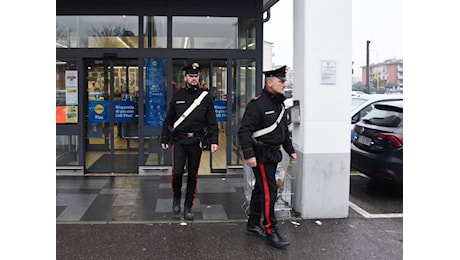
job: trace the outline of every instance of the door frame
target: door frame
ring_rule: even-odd
[[[224,59],[209,59],[209,67],[210,77],[213,72],[215,67],[225,67],[226,72],[225,79],[220,82],[226,85],[225,89],[226,89],[225,95],[229,98],[229,91],[231,94],[231,85],[228,84],[232,82],[232,74],[230,69],[229,71],[228,60]],[[219,148],[217,152],[225,152],[225,166],[222,168],[217,167],[219,166],[214,167],[214,162],[217,160],[213,160],[216,153],[210,153],[210,173],[227,173],[227,163],[229,154],[227,152],[228,149],[222,145],[219,145]],[[228,136],[228,115],[230,114],[228,110],[232,107],[228,105],[229,100],[227,97],[226,102],[227,106],[226,113],[227,117],[226,121],[224,125],[224,129],[218,129],[223,131],[225,135],[225,140],[219,139],[219,144],[223,144],[223,143],[227,144]],[[219,91],[218,87],[214,86],[218,91]]]

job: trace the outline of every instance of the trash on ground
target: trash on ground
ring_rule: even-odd
[[[290,223],[296,226],[300,226],[300,223],[296,221],[291,221]]]
[[[315,223],[320,226],[321,224],[322,226],[322,222],[320,220],[316,220]]]
[[[185,222],[181,222],[180,225],[182,226],[186,226],[188,224]]]

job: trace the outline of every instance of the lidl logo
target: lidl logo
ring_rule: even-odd
[[[104,111],[104,106],[102,104],[98,104],[94,106],[94,112],[97,114],[102,114]]]
[[[89,118],[90,122],[97,122],[95,123],[102,122],[109,122],[110,116],[109,111],[109,101],[89,101],[89,108],[88,106]]]

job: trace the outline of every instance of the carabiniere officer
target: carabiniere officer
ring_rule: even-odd
[[[287,122],[286,113],[284,113],[284,101],[285,99],[284,92],[286,85],[285,71],[286,65],[278,69],[264,72],[265,78],[265,85],[263,90],[249,102],[244,113],[238,133],[243,155],[247,165],[252,168],[255,178],[255,185],[252,191],[249,209],[249,218],[247,224],[247,233],[253,235],[265,237],[268,244],[278,248],[283,248],[289,245],[289,242],[282,238],[277,229],[277,220],[275,214],[274,207],[277,197],[277,186],[275,178],[276,169],[278,164],[282,159],[281,146],[289,155],[291,160],[296,160],[297,156],[293,147],[288,129]],[[259,225],[263,216],[263,228]]]
[[[181,193],[182,181],[185,163],[187,162],[187,186],[184,204],[184,218],[187,220],[194,220],[194,215],[192,209],[193,204],[196,194],[198,171],[203,150],[201,138],[205,133],[205,131],[210,131],[211,152],[215,152],[218,148],[218,137],[219,131],[212,97],[209,93],[204,97],[200,103],[192,112],[185,116],[184,113],[204,91],[199,85],[199,78],[200,68],[198,63],[195,62],[184,68],[185,74],[184,78],[186,82],[185,87],[179,90],[174,94],[170,103],[168,109],[162,129],[161,144],[163,149],[168,149],[171,141],[173,153],[172,172],[172,188],[173,202],[172,211],[177,215],[180,211]],[[180,118],[184,120],[174,128],[175,124]]]

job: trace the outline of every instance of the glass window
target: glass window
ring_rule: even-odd
[[[56,48],[138,48],[138,16],[131,16],[120,15],[116,16],[56,16]]]
[[[78,123],[78,113],[77,115],[78,107],[78,75],[76,68],[77,68],[75,59],[58,59],[56,62],[56,124]]]
[[[374,108],[365,115],[362,120],[367,123],[380,126],[391,127],[397,127],[402,122],[403,116],[402,108],[394,107],[391,105],[383,105],[378,103],[374,105]]]
[[[241,49],[255,49],[256,39],[256,32],[255,19],[253,18],[242,18],[244,19],[239,19],[238,30],[238,37],[239,39],[238,44],[238,48]]]
[[[56,166],[79,165],[78,160],[78,144],[77,139],[78,141],[78,135],[56,135]]]
[[[144,20],[144,48],[167,48],[167,16],[147,16]]]
[[[256,64],[255,60],[249,59],[237,59],[233,61],[233,78],[238,80],[234,80],[232,88],[232,125],[237,126],[241,125],[241,120],[245,111],[245,109],[248,103],[261,89],[256,87]],[[237,136],[230,136],[229,139],[232,144],[232,148],[231,165],[240,165],[244,160],[242,154],[241,147]]]
[[[250,60],[243,59],[239,60],[234,60],[234,74],[235,72],[234,78],[240,80],[235,82],[235,84],[232,88],[232,112],[235,113],[233,117],[233,125],[239,125],[243,116],[246,107],[248,102],[260,91],[260,88],[257,88],[255,83],[256,77],[255,60]]]
[[[255,18],[221,17],[205,17],[175,16],[172,20],[173,48],[188,49],[255,49]]]
[[[352,102],[351,109],[353,112],[353,108],[354,109],[360,105],[366,102],[368,100],[366,99],[356,97],[352,97]]]

